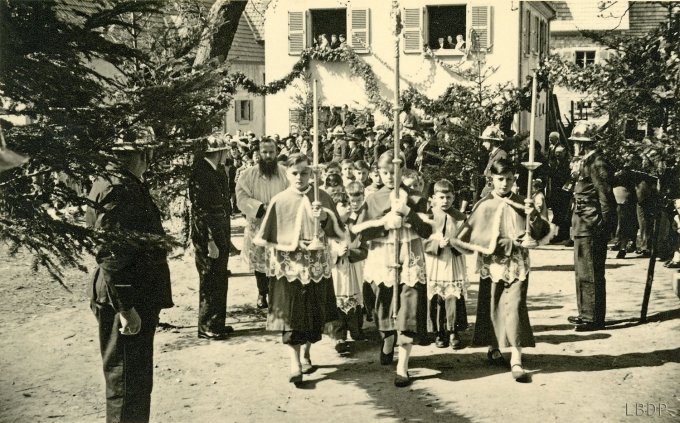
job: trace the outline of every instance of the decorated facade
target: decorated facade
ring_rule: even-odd
[[[266,34],[286,34],[281,36],[268,35],[265,50],[266,81],[271,89],[275,82],[282,86],[269,91],[266,100],[266,133],[286,133],[297,129],[295,119],[299,107],[294,98],[307,90],[303,78],[292,77],[295,69],[309,74],[310,78],[319,80],[320,102],[323,106],[338,107],[346,105],[355,111],[375,109],[377,123],[389,113],[389,99],[393,98],[395,51],[395,20],[392,2],[359,0],[347,4],[333,0],[301,0],[293,2],[274,0],[267,7],[265,26]],[[525,86],[529,76],[549,50],[550,21],[554,16],[554,9],[546,2],[455,2],[443,0],[401,0],[399,4],[402,28],[400,35],[400,82],[402,91],[411,88],[433,100],[441,95],[453,84],[469,84],[471,74],[478,71],[487,75],[485,83],[491,86],[510,84],[516,88]],[[541,93],[537,109],[537,139],[543,141],[546,108],[545,95]],[[521,112],[515,119],[513,129],[518,132],[528,131],[529,112]]]

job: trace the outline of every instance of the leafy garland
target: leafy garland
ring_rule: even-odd
[[[258,95],[273,95],[286,88],[296,79],[300,78],[309,68],[313,60],[325,62],[347,62],[353,76],[361,77],[365,83],[366,93],[370,102],[376,105],[383,114],[390,117],[391,104],[380,96],[377,78],[370,65],[363,60],[350,47],[338,48],[340,49],[324,50],[309,48],[302,51],[299,59],[288,74],[279,79],[263,85],[258,84],[241,72],[234,72],[225,80],[223,90],[230,93],[234,93],[239,85],[249,92]]]

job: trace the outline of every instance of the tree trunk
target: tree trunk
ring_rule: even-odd
[[[209,24],[205,31],[194,62],[194,67],[205,63],[215,57],[220,57],[226,59],[235,35],[242,14],[247,4],[247,0],[216,0],[211,9],[209,15]]]

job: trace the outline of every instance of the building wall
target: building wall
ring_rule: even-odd
[[[492,85],[509,82],[516,85],[520,76],[518,64],[520,28],[519,9],[516,2],[486,2],[470,1],[467,6],[487,5],[492,4],[492,21],[491,50],[486,56],[487,66],[498,68],[487,83]],[[394,39],[390,14],[392,2],[385,0],[378,1],[356,0],[350,3],[353,8],[370,8],[370,29],[369,33],[371,53],[360,55],[373,69],[378,78],[382,98],[392,99],[394,95]],[[294,3],[274,0],[267,10],[265,29],[266,34],[281,34],[281,36],[268,36],[265,50],[267,82],[281,78],[288,73],[299,59],[299,55],[289,55],[286,32],[288,27],[288,11],[300,11],[312,8],[336,8],[341,5],[335,0],[298,0]],[[362,79],[351,77],[347,63],[311,63],[311,76],[319,81],[319,101],[321,105],[334,106],[348,104],[350,108],[361,109],[368,104]],[[465,81],[420,53],[406,54],[402,52],[400,58],[401,90],[411,86],[431,98],[441,95],[451,83]],[[304,89],[299,80],[277,94],[266,97],[267,120],[266,118],[266,133],[287,133],[289,129],[288,112],[291,107],[291,98]],[[401,0],[402,8],[422,7],[428,5],[451,5],[452,0]],[[461,57],[439,57],[443,62],[453,65],[461,64]],[[461,68],[471,67],[472,62],[466,62]]]
[[[227,117],[226,122],[226,129],[230,134],[234,135],[239,131],[246,133],[252,130],[256,135],[260,136],[265,134],[265,101],[264,96],[254,95],[240,88],[234,95],[233,99],[226,113]],[[264,84],[264,79],[265,65],[262,63],[234,63],[231,67],[231,71],[238,71],[243,73],[258,84]],[[252,120],[248,121],[244,120],[237,122],[236,117],[237,109],[234,102],[241,100],[251,100],[253,105]]]
[[[633,36],[642,36],[668,20],[668,10],[658,3],[642,1],[621,2],[615,5],[615,9],[604,13],[595,8],[596,3],[583,0],[572,0],[553,3],[559,15],[552,28],[556,29],[550,36],[551,53],[560,55],[563,60],[575,61],[575,51],[595,51],[595,63],[603,63],[612,53],[599,44],[581,34],[577,29],[592,30],[610,30],[617,28],[618,34]],[[590,102],[594,105],[597,100],[582,93],[571,91],[561,87],[555,87],[554,93],[557,97],[563,122],[571,119],[571,104],[579,102]],[[598,123],[603,123],[607,121],[607,117],[592,117],[592,108],[588,115],[588,120]]]

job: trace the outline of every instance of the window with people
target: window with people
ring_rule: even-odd
[[[342,7],[337,9],[318,9],[309,11],[311,21],[312,35],[312,44],[314,48],[325,50],[330,50],[345,47],[347,42],[347,11]]]
[[[428,31],[427,35],[428,47],[440,54],[461,54],[465,52],[467,46],[465,38],[466,30],[466,5],[448,5],[446,6],[427,6],[426,11],[427,21],[426,23]]]

